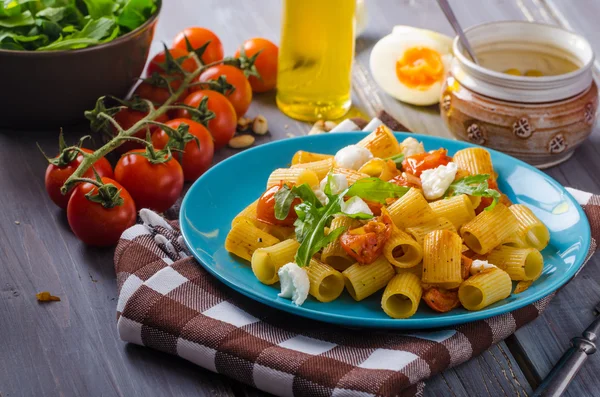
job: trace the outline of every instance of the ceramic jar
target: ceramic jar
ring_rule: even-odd
[[[528,50],[562,56],[580,67],[572,72],[553,76],[535,77],[515,76],[484,68],[471,61],[458,39],[454,41],[454,59],[442,90],[440,105],[441,116],[449,129],[456,138],[501,151],[523,160],[540,168],[550,167],[568,159],[577,147],[590,135],[595,122],[598,103],[598,91],[592,77],[594,55],[590,45],[583,37],[554,26],[524,22],[509,21],[479,25],[466,30],[466,34],[476,53],[495,45],[501,45],[503,49]]]

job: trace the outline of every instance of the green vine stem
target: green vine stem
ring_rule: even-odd
[[[179,88],[174,91],[170,90],[171,94],[169,98],[160,106],[155,108],[151,102],[147,100],[149,109],[148,114],[126,130],[122,129],[109,112],[101,112],[97,115],[107,119],[114,127],[119,132],[112,139],[92,153],[82,153],[84,157],[81,163],[74,173],[67,179],[61,189],[62,194],[66,194],[73,186],[95,162],[117,148],[129,137],[135,134],[142,127],[168,111],[185,91],[192,85],[192,81],[208,68],[224,63],[229,64],[240,63],[234,58],[225,58],[225,59],[202,66],[193,72],[184,74],[184,78]],[[195,53],[190,53],[190,57],[198,58]]]

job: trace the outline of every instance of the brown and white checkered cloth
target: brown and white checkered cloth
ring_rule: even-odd
[[[432,331],[397,332],[350,329],[298,317],[257,303],[233,291],[206,272],[188,253],[182,241],[177,222],[168,222],[151,211],[143,210],[139,213],[143,223],[133,226],[124,233],[115,253],[115,262],[119,292],[117,308],[119,334],[123,340],[180,356],[198,365],[278,396],[409,396],[422,394],[425,379],[468,360],[515,332],[520,327],[538,317],[551,300],[553,294],[514,312],[484,320]],[[597,239],[600,235],[600,197],[578,191],[570,190],[586,211],[592,227],[592,235]],[[597,247],[594,241],[588,259]]]

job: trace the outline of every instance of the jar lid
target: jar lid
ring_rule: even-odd
[[[466,29],[465,33],[476,54],[490,46],[501,44],[505,50],[535,51],[563,57],[572,61],[580,67],[576,70],[568,73],[550,76],[534,77],[512,75],[485,68],[473,62],[467,55],[458,37],[454,39],[453,48],[455,57],[451,66],[452,75],[465,87],[480,94],[497,99],[515,102],[534,103],[551,102],[566,99],[587,90],[593,81],[592,70],[594,59],[594,53],[588,41],[581,36],[556,26],[537,23],[517,21],[506,21],[482,24]]]

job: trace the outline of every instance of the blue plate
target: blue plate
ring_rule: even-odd
[[[380,308],[381,291],[360,302],[356,302],[345,292],[335,302],[321,303],[311,297],[299,308],[289,300],[278,297],[279,284],[268,286],[261,283],[254,276],[248,263],[228,253],[223,247],[233,217],[262,194],[269,174],[276,168],[288,166],[294,153],[299,150],[333,154],[342,147],[358,142],[366,133],[337,133],[301,137],[269,143],[240,153],[216,165],[194,183],[183,200],[180,216],[181,229],[186,243],[197,260],[212,274],[233,289],[264,304],[298,315],[321,321],[356,327],[393,328],[432,328],[468,322],[487,318],[512,311],[534,302],[556,290],[574,276],[583,263],[590,245],[590,229],[587,219],[578,203],[560,184],[548,176],[523,162],[502,153],[490,150],[495,168],[499,175],[499,187],[513,202],[527,205],[550,228],[551,244],[543,252],[545,263],[543,274],[531,287],[521,294],[513,295],[483,310],[471,312],[461,308],[444,314],[435,313],[422,303],[416,315],[408,319],[391,319]],[[427,151],[443,147],[452,154],[458,150],[473,146],[467,143],[423,135],[396,133],[399,141],[410,135],[423,142]]]

